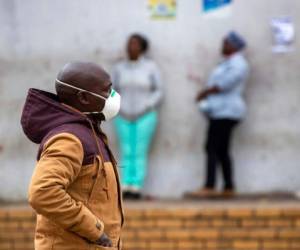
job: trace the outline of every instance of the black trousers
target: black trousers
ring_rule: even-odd
[[[234,189],[233,174],[233,170],[232,161],[230,153],[230,145],[232,134],[234,127],[238,124],[239,120],[225,119],[211,119],[209,123],[207,134],[206,148],[207,160],[206,164],[207,168],[207,177],[205,187],[208,188],[214,188],[215,186],[217,166],[220,164],[222,168],[223,177],[224,179],[224,189]]]

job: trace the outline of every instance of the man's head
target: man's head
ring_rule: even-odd
[[[146,38],[143,36],[139,34],[132,34],[129,38],[127,44],[127,50],[128,56],[130,60],[136,60],[143,54],[147,52],[149,45],[149,44]]]
[[[243,37],[237,33],[235,32],[231,32],[227,34],[223,41],[222,54],[225,56],[229,56],[244,49],[246,47],[246,43]]]
[[[59,73],[57,77],[56,84],[56,91],[60,101],[79,110],[80,111],[85,113],[89,113],[98,112],[94,118],[104,120],[104,115],[100,113],[104,108],[109,97],[112,91],[112,85],[110,77],[106,71],[95,63],[87,62],[72,62],[65,65]]]

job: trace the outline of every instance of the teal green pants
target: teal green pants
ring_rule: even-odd
[[[119,115],[115,120],[115,124],[117,135],[119,139],[121,155],[121,178],[123,186],[132,186],[139,189],[143,187],[147,169],[148,153],[153,136],[156,128],[157,122],[157,111],[151,111],[133,121],[126,120]]]

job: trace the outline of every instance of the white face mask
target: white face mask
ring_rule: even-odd
[[[106,98],[98,94],[79,88],[76,87],[66,83],[62,82],[57,79],[56,78],[56,82],[62,85],[75,89],[80,91],[87,92],[94,96],[102,99],[105,100],[105,104],[103,109],[101,111],[85,112],[82,113],[86,114],[103,114],[105,118],[105,122],[106,121],[110,120],[117,115],[120,109],[121,97],[118,92],[117,92],[113,89],[112,89],[108,98]]]

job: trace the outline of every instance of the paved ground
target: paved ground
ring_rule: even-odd
[[[162,201],[155,201],[133,202],[125,202],[125,207],[132,209],[151,208],[155,209],[156,208],[172,209],[181,208],[200,208],[198,209],[205,208],[234,208],[232,207],[241,208],[296,208],[300,208],[300,201],[270,201],[266,200],[256,201],[209,201],[205,200],[201,201],[189,201],[185,200],[179,201],[171,201],[164,200]]]
[[[295,196],[289,193],[270,193],[266,194],[242,194],[237,196],[233,198],[227,199],[218,198],[206,199],[193,200],[187,199],[176,200],[168,199],[155,199],[143,201],[125,201],[125,207],[132,209],[149,208],[165,208],[169,209],[176,208],[218,208],[230,208],[234,207],[241,208],[280,208],[300,208],[300,199],[296,199]],[[18,207],[23,208],[29,205],[25,202],[14,203],[0,202],[0,207],[10,207],[14,208]]]

